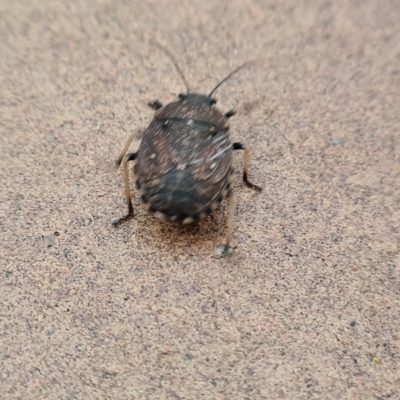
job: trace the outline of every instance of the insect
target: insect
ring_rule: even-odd
[[[241,65],[220,81],[208,95],[191,92],[183,73],[168,50],[160,47],[169,56],[186,87],[186,94],[179,94],[179,99],[164,106],[159,100],[148,104],[156,110],[153,120],[145,131],[137,152],[126,154],[134,136],[132,133],[117,161],[118,167],[123,160],[124,170],[125,192],[129,213],[112,224],[117,225],[133,216],[134,212],[131,197],[128,165],[129,161],[135,161],[134,171],[136,182],[136,188],[141,192],[141,200],[153,215],[161,220],[186,225],[202,219],[214,211],[224,198],[229,198],[228,224],[225,244],[222,251],[224,255],[231,254],[230,242],[234,227],[235,200],[231,186],[233,177],[232,154],[234,150],[244,150],[244,159],[243,180],[246,185],[258,191],[263,189],[248,180],[249,151],[243,143],[230,141],[228,120],[237,112],[233,109],[224,114],[215,107],[216,101],[212,96],[217,89],[233,75],[248,65],[248,63]]]

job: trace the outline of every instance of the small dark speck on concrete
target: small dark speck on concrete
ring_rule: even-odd
[[[345,143],[345,139],[343,138],[333,138],[331,141],[334,146],[340,146],[344,144]]]
[[[358,323],[354,320],[349,324],[353,327],[355,327],[357,324]]]
[[[317,379],[313,378],[307,378],[309,379],[305,379],[306,386],[309,388],[312,387],[317,386],[319,383]]]

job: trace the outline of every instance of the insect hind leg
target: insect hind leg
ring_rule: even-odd
[[[226,236],[224,244],[218,244],[217,248],[219,252],[223,257],[232,255],[234,251],[233,247],[230,246],[230,244],[234,231],[235,214],[236,208],[236,198],[232,191],[233,190],[229,190],[228,195],[228,206],[227,227]]]
[[[245,146],[244,144],[239,142],[235,142],[234,144],[233,142],[233,150],[243,150],[245,151],[244,158],[243,179],[243,180],[247,186],[256,190],[260,192],[262,189],[261,187],[253,183],[248,180],[248,175],[249,155],[249,151]]]
[[[234,230],[234,225],[236,206],[236,198],[232,191],[229,191],[228,198],[229,203],[227,225],[227,231],[225,244],[223,248],[222,254],[225,256],[231,255],[233,253],[233,249],[234,248],[230,247],[230,242],[232,238]]]
[[[116,226],[125,221],[126,221],[134,216],[134,214],[131,196],[130,189],[129,173],[128,166],[128,162],[131,161],[135,160],[137,156],[137,153],[128,153],[124,158],[124,171],[125,189],[126,199],[128,206],[128,214],[121,218],[114,221],[112,225]]]

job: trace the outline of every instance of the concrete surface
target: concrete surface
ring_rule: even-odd
[[[177,0],[137,1],[5,1],[0,1],[0,103],[1,176],[0,385],[3,399],[400,399],[400,259],[399,252],[400,188],[400,1],[256,0],[187,1]],[[168,58],[150,43],[151,38],[163,43],[175,55],[193,89],[208,92],[221,78],[242,62],[259,56],[261,64],[243,71],[217,92],[218,106],[224,111],[236,106],[242,111],[231,122],[233,140],[243,140],[252,150],[250,177],[265,188],[261,196],[243,186],[240,176],[242,155],[235,158],[238,205],[234,241],[236,252],[231,259],[216,258],[216,246],[225,236],[226,205],[196,228],[175,228],[151,219],[135,197],[136,218],[115,230],[111,222],[125,213],[122,171],[115,171],[114,162],[132,130],[139,130],[131,149],[138,147],[140,133],[150,121],[153,112],[145,104],[150,100],[172,101],[184,87]]]

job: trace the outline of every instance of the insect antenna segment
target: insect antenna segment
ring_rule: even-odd
[[[211,97],[216,90],[225,82],[238,72],[243,69],[249,66],[249,65],[253,63],[251,61],[243,64],[238,67],[230,73],[221,81],[220,81],[208,95],[207,97],[211,98]]]
[[[185,77],[183,72],[172,54],[168,49],[159,43],[153,40],[151,42],[168,56],[170,60],[174,65],[177,71],[185,86],[188,95],[190,92],[190,88],[188,83]]]

